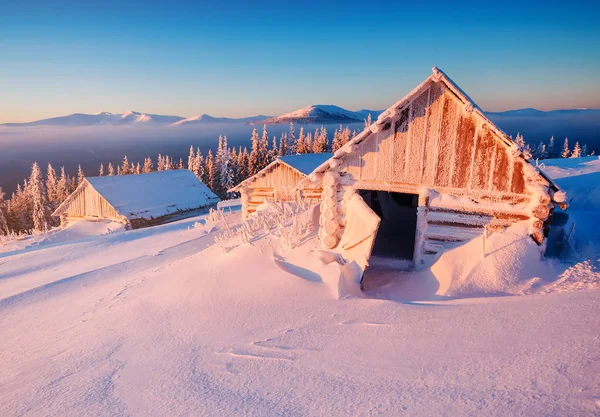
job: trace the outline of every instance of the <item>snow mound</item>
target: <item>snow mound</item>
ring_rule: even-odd
[[[464,245],[444,253],[430,269],[439,283],[438,295],[453,296],[472,296],[486,294],[522,294],[533,285],[543,279],[552,275],[547,263],[543,261],[540,249],[527,234],[527,224],[523,222],[514,225],[503,232],[492,233],[486,240],[486,257],[483,256],[483,236],[473,239]]]

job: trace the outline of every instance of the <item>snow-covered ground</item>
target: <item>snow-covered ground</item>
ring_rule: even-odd
[[[489,236],[485,259],[477,239],[443,255],[431,269],[412,273],[392,272],[385,265],[366,282],[363,294],[347,280],[348,271],[331,257],[314,250],[314,239],[285,252],[274,234],[257,234],[251,246],[234,237],[224,244],[230,249],[226,255],[215,239],[226,226],[200,217],[146,229],[122,232],[116,224],[80,223],[61,231],[0,246],[0,416],[151,415],[351,416],[358,415],[474,416],[507,415],[598,415],[600,411],[600,284],[597,222],[600,162],[591,158],[571,161],[544,161],[546,171],[574,198],[570,211],[576,223],[572,251],[566,261],[540,259],[534,242],[517,238],[517,229]],[[239,211],[225,217],[230,228],[240,223]],[[526,254],[515,262],[511,256],[522,251]]]

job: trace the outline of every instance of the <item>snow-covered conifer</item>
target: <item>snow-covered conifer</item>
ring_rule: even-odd
[[[194,167],[195,171],[194,172],[199,179],[203,182],[207,181],[206,180],[205,167],[205,162],[203,156],[199,147],[198,146],[197,151],[195,156]]]
[[[313,141],[311,132],[309,132],[306,136],[304,143],[304,147],[305,149],[304,153],[312,153],[313,145]]]
[[[249,155],[248,170],[248,175],[251,176],[255,174],[259,171],[260,161],[260,140],[255,127],[252,132],[251,141],[251,151]]]
[[[133,173],[130,167],[130,164],[127,155],[125,155],[123,159],[123,162],[121,168],[121,175],[126,175],[131,174]]]
[[[195,152],[193,146],[190,146],[190,151],[188,157],[188,170],[192,171],[192,172],[196,173],[195,162],[196,164],[196,159]]]
[[[137,162],[135,170],[136,175],[137,174],[141,174],[142,172],[142,168],[139,162]]]
[[[517,133],[517,135],[515,139],[515,141],[519,149],[519,150],[524,151],[526,148],[524,137],[519,133]]]
[[[81,167],[81,165],[78,165],[77,183],[78,185],[82,183],[85,177],[83,170]]]
[[[32,216],[34,229],[38,231],[44,231],[48,230],[48,220],[49,216],[46,195],[42,174],[37,162],[34,162],[32,166],[32,170],[29,182],[29,190],[33,204],[32,211]]]
[[[588,156],[588,151],[587,144],[584,144],[581,149],[581,156],[584,157]]]
[[[210,148],[207,154],[205,166],[206,168],[206,177],[207,181],[204,183],[214,192],[216,188],[217,183],[217,179],[215,176],[215,172],[214,159],[213,154]]]
[[[289,133],[287,136],[287,146],[289,150],[288,153],[290,154],[294,154],[298,151],[296,151],[297,147],[297,141],[295,133],[295,127],[293,123],[294,122],[290,123]]]
[[[561,157],[563,158],[567,158],[569,156],[570,152],[568,140],[566,137],[563,145],[563,149],[561,153]]]
[[[153,163],[151,158],[150,157],[146,157],[144,161],[143,170],[142,168],[143,173],[148,173],[152,172],[153,168]]]
[[[547,150],[548,158],[554,158],[555,156],[555,141],[554,136],[552,136],[549,141],[549,143],[547,147]]]
[[[157,159],[157,171],[164,171],[165,169],[165,160],[161,154],[159,152]]]
[[[9,229],[7,219],[7,212],[8,214],[7,205],[5,199],[4,200],[5,195],[1,187],[0,188],[0,235],[8,235],[9,233]]]
[[[581,157],[581,148],[578,141],[576,141],[576,142],[570,157],[573,158],[577,158]]]
[[[303,154],[307,153],[307,147],[305,135],[303,126],[302,128],[301,126],[295,149],[294,150],[293,154],[297,153],[298,154]]]
[[[371,126],[372,122],[372,117],[370,113],[369,113],[367,117],[364,121],[364,127],[366,128],[370,126]]]
[[[115,175],[115,171],[113,166],[111,162],[109,162],[108,167],[108,176],[112,176]]]

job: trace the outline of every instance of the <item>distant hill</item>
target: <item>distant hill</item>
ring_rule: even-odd
[[[350,111],[334,105],[312,105],[280,116],[261,121],[260,123],[270,124],[305,123],[317,124],[340,123],[351,123],[362,122],[370,115],[374,121],[382,112],[381,110],[368,110]]]
[[[260,115],[242,118],[237,118],[215,117],[206,114],[202,114],[196,116],[180,120],[172,124],[174,126],[188,126],[205,124],[218,123],[251,123],[271,118],[271,116]]]
[[[31,122],[19,123],[5,123],[0,126],[13,127],[38,126],[59,126],[70,127],[93,126],[109,126],[132,125],[146,124],[151,125],[168,125],[176,122],[184,118],[177,116],[149,114],[131,111],[120,113],[103,112],[92,114],[75,113],[70,115],[51,118]]]

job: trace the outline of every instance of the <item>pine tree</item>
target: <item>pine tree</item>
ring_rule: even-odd
[[[313,153],[322,153],[328,151],[328,142],[326,129],[322,126],[321,129],[317,129],[315,132],[315,139],[313,145],[313,150],[312,148]]]
[[[165,169],[165,160],[161,154],[159,152],[157,159],[157,171],[164,171]]]
[[[178,166],[178,169],[181,170],[185,169],[184,162],[183,164],[183,160],[184,159],[180,158]]]
[[[587,144],[584,144],[581,149],[581,156],[584,157],[588,156],[588,151]]]
[[[343,129],[342,125],[340,125],[339,130],[335,130],[333,138],[332,147],[332,152],[336,152],[338,150],[342,147],[343,137]]]
[[[205,184],[214,192],[216,188],[217,177],[215,179],[215,172],[214,159],[213,154],[210,148],[207,154],[205,166],[206,168],[206,180]]]
[[[99,171],[99,175],[100,177],[104,176],[104,167],[102,162],[100,165]]]
[[[251,151],[249,156],[248,169],[248,175],[252,176],[257,173],[260,169],[259,170],[260,162],[260,140],[257,132],[254,127],[251,138]]]
[[[301,126],[295,149],[289,153],[293,154],[303,154],[307,153],[307,147],[305,135],[303,126],[302,128]]]
[[[548,158],[554,158],[555,156],[555,141],[554,136],[552,136],[549,141],[549,143],[547,149]]]
[[[188,169],[193,172],[195,173],[197,172],[196,163],[196,157],[193,146],[190,146],[190,150],[188,158]]]
[[[61,174],[57,184],[57,200],[59,204],[63,202],[68,196],[70,194],[69,192],[69,188],[68,179],[65,173],[65,171],[64,167],[61,167]]]
[[[123,175],[122,167],[121,166],[117,166],[117,175],[119,176]]]
[[[151,158],[150,157],[146,157],[144,161],[143,169],[143,173],[148,173],[152,172],[153,168],[153,163]]]
[[[568,138],[565,138],[565,139],[562,152],[561,155],[562,158],[566,158],[569,156],[570,152],[569,147]]]
[[[576,141],[576,142],[570,157],[573,158],[577,158],[581,157],[581,148],[578,141]]]
[[[32,171],[29,182],[29,191],[30,191],[33,204],[32,216],[33,220],[33,225],[35,230],[44,232],[48,230],[48,220],[49,216],[45,189],[42,174],[37,162],[33,162]]]
[[[218,171],[219,176],[218,183],[218,189],[220,192],[220,198],[226,198],[228,194],[228,190],[233,187],[233,180],[232,165],[230,159],[228,146],[227,141],[227,137],[225,136],[222,141],[222,145],[220,150],[221,154],[220,157],[217,158],[220,165]]]
[[[108,176],[113,176],[115,175],[115,171],[113,166],[111,162],[109,162],[108,167]]]
[[[311,132],[309,132],[306,136],[304,143],[305,150],[303,153],[307,154],[308,153],[312,153],[313,145],[313,141]]]
[[[48,209],[50,214],[57,208],[60,203],[59,199],[58,190],[58,179],[55,171],[49,162],[48,166],[46,182],[46,188],[48,205]],[[51,216],[48,216],[49,223],[53,226],[58,225]]]
[[[262,136],[260,142],[260,151],[259,166],[258,171],[262,170],[268,164],[269,152],[269,141],[267,128],[266,123],[263,127],[263,131]]]
[[[525,149],[525,142],[523,136],[519,133],[518,132],[515,141],[517,145],[519,150],[524,151]]]
[[[198,146],[197,151],[195,156],[194,167],[194,172],[199,179],[203,182],[206,183],[206,177],[205,162],[203,156],[199,147]]]
[[[342,137],[342,146],[348,143],[350,139],[351,135],[351,133],[349,127],[347,126],[344,131]]]
[[[5,199],[4,200],[5,194],[0,186],[0,235],[8,235],[10,231],[8,226],[7,217],[8,213],[7,206]]]
[[[280,139],[280,143],[279,148],[277,154],[277,156],[284,156],[288,154],[288,150],[287,133],[283,132]]]
[[[127,155],[125,155],[123,159],[123,161],[121,169],[121,175],[128,175],[133,173],[131,169],[130,168],[130,163],[129,163]]]
[[[276,136],[273,136],[271,149],[269,149],[268,159],[268,163],[272,162],[278,157],[279,153],[279,149],[278,149]]]
[[[365,129],[372,125],[372,117],[370,113],[369,113],[367,117],[364,121],[364,125]]]
[[[287,145],[289,150],[290,150],[289,154],[295,154],[296,152],[297,146],[297,142],[295,132],[295,127],[293,123],[294,122],[290,123],[289,133],[287,139]]]
[[[77,184],[78,185],[82,184],[85,177],[84,173],[81,167],[81,165],[78,165]]]
[[[242,151],[238,153],[239,160],[238,165],[238,172],[239,182],[243,181],[249,177],[249,156],[248,149],[245,147]]]
[[[136,164],[135,173],[139,175],[140,174],[142,173],[142,168],[139,162]]]

